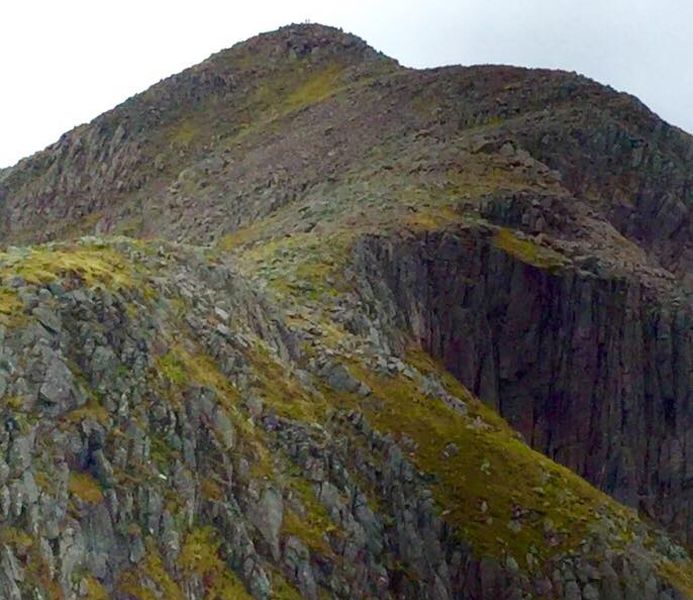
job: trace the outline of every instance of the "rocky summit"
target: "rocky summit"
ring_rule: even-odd
[[[659,119],[636,99],[572,73],[495,66],[406,69],[354,36],[321,25],[293,25],[245,41],[159,83],[0,173],[0,598],[10,600],[459,599],[671,600],[693,598],[693,137]]]

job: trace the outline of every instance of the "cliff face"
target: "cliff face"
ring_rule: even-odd
[[[374,288],[373,298],[385,299],[394,306],[395,324],[407,328],[430,354],[439,358],[469,389],[500,412],[533,447],[574,470],[621,501],[640,509],[686,539],[692,539],[691,491],[692,445],[690,424],[693,419],[691,354],[692,308],[678,297],[657,297],[637,279],[600,277],[593,273],[560,265],[544,269],[498,247],[498,236],[453,230],[408,237],[371,236],[362,241],[357,251],[359,265]]]
[[[676,599],[693,597],[693,504],[691,238],[693,138],[661,121],[637,101],[574,74],[494,66],[405,70],[358,38],[327,27],[304,24],[257,36],[161,82],[0,174],[0,550],[0,594],[3,598],[130,599],[457,598]]]
[[[349,334],[335,347],[328,331],[339,323],[280,307],[227,264],[211,264],[203,255],[175,246],[85,240],[77,245],[36,248],[28,253],[3,255],[0,376],[3,427],[0,437],[0,502],[3,548],[0,583],[4,597],[123,598],[316,598],[320,597],[501,598],[519,594],[542,597],[632,597],[645,588],[647,598],[685,598],[685,550],[520,441],[504,423],[423,356],[393,354],[359,334]],[[351,313],[347,302],[340,314],[367,324],[366,313]]]

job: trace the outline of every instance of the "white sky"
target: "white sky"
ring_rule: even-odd
[[[0,0],[0,167],[7,166],[55,141],[63,132],[94,117],[164,77],[203,60],[212,53],[262,31],[305,20],[343,27],[406,65],[419,67],[452,64],[500,63],[574,70],[638,96],[667,121],[693,132],[693,0],[296,0],[290,1],[140,0]]]

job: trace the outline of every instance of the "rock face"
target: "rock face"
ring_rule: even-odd
[[[412,238],[366,238],[357,251],[358,261],[374,290],[372,299],[388,299],[396,326],[408,328],[427,351],[439,358],[473,392],[500,412],[532,446],[574,470],[621,501],[638,508],[690,541],[693,537],[691,474],[692,375],[693,317],[690,306],[676,296],[659,296],[636,280],[609,278],[574,268],[547,270],[519,260],[495,246],[492,238],[467,231],[453,231]]]
[[[301,25],[258,36],[150,88],[0,175],[0,597],[102,600],[294,598],[669,600],[693,598],[693,474],[691,225],[693,138],[659,120],[636,100],[573,74],[492,66],[419,71],[403,68],[355,37],[322,25]]]

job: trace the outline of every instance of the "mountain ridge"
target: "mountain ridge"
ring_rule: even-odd
[[[4,431],[0,432],[0,507],[7,522],[1,529],[0,587],[5,597],[228,598],[357,597],[426,598],[691,598],[691,376],[691,226],[693,138],[661,121],[635,99],[569,73],[490,66],[408,70],[337,29],[301,24],[262,34],[158,83],[0,176],[0,371]]]
[[[268,55],[282,51],[290,53],[297,50],[289,45],[293,44],[302,52],[310,42],[314,44],[327,41],[333,46],[337,45],[338,40],[344,39],[344,43],[355,44],[357,53],[364,50],[365,43],[354,36],[350,37],[335,30],[315,25],[306,25],[302,26],[291,26],[281,29],[277,33],[260,35],[248,42],[236,45],[232,49],[218,53],[214,55],[199,65],[185,71],[182,75],[170,77],[157,84],[153,88],[135,96],[112,111],[106,114],[115,118],[130,117],[117,113],[134,100],[146,105],[148,96],[156,96],[157,90],[162,90],[162,98],[152,98],[160,103],[169,101],[165,99],[172,93],[163,90],[171,86],[181,78],[189,82],[182,85],[183,89],[187,85],[194,85],[198,88],[213,94],[217,92],[216,85],[222,85],[222,93],[228,83],[223,83],[230,75],[228,70],[224,71],[224,62],[233,58],[234,52],[239,54],[258,51],[257,48],[264,48],[263,44],[266,40],[268,48],[264,49],[263,60]],[[445,71],[453,70],[462,73],[465,69],[478,70],[482,73],[485,69],[490,73],[497,73],[506,78],[512,73],[519,74],[523,73],[529,76],[545,77],[552,73],[558,77],[567,78],[565,85],[583,87],[587,93],[595,93],[609,90],[598,85],[585,78],[579,77],[575,78],[569,74],[539,70],[526,71],[517,68],[495,67],[449,67]],[[404,68],[403,73],[419,74],[424,78],[428,72],[431,77],[436,77],[440,71],[434,70],[418,71]],[[195,133],[184,129],[178,133],[184,145],[193,141],[184,138]],[[217,83],[209,82],[210,90],[206,90],[207,85],[195,79],[196,75],[207,77]],[[610,96],[615,100],[624,99],[628,103],[632,103],[632,98],[627,96],[614,93]],[[112,135],[116,136],[116,143],[120,142],[119,137],[125,134],[124,130],[113,127]],[[187,97],[188,91],[176,89],[176,97]],[[640,115],[649,118],[649,111],[642,111],[642,105],[636,107],[640,110]],[[109,130],[105,123],[101,123],[97,120],[91,128],[98,126]],[[687,141],[688,151],[690,153],[690,136],[684,136],[683,143]],[[567,91],[556,90],[560,99],[560,94],[573,93],[572,89]],[[326,36],[325,30],[332,36],[337,36],[337,42]],[[676,135],[677,129],[665,126]],[[344,47],[340,43],[337,48],[342,52]],[[660,126],[655,124],[646,126],[655,128]],[[140,185],[139,180],[130,185]],[[292,39],[295,31],[297,40]],[[415,83],[425,85],[425,81]],[[243,56],[236,62],[242,62]],[[151,155],[150,160],[156,157]]]

